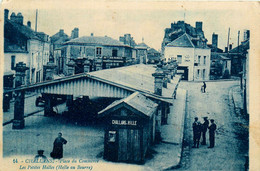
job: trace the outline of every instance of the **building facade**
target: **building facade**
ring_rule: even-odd
[[[130,46],[126,45],[119,41],[111,38],[107,36],[102,37],[98,37],[93,35],[89,36],[84,36],[79,38],[73,39],[64,43],[62,47],[58,49],[57,54],[61,53],[57,60],[58,64],[59,71],[66,75],[76,74],[84,72],[89,72],[104,69],[111,68],[120,67],[125,65],[127,60],[132,60],[132,49]],[[72,73],[70,72],[70,68],[72,68]]]
[[[147,51],[147,63],[150,64],[155,64],[159,62],[161,58],[161,53],[156,50],[153,48],[149,48]]]
[[[5,9],[4,22],[4,59],[5,63],[4,68],[4,77],[10,77],[10,75],[14,75],[15,71],[15,67],[17,63],[22,62],[29,68],[26,72],[24,83],[26,85],[35,83],[43,81],[44,76],[43,67],[48,62],[50,53],[50,43],[48,35],[47,35],[42,32],[36,32],[32,30],[30,21],[27,22],[27,26],[23,24],[23,17],[21,13],[16,14],[12,13],[9,20],[9,10]],[[8,83],[9,89],[11,85],[12,83]],[[9,79],[10,82],[12,81]]]
[[[185,33],[186,33],[192,37],[194,38],[198,38],[205,42],[207,42],[207,39],[205,39],[204,32],[202,28],[203,24],[202,22],[198,21],[194,24],[197,25],[194,27],[189,24],[188,24],[183,21],[179,21],[176,23],[171,23],[171,27],[170,28],[166,28],[165,31],[164,37],[163,39],[161,52],[162,56],[164,56],[165,48],[165,46],[173,41],[178,38]]]
[[[227,52],[223,52],[223,50],[219,48],[218,47],[218,34],[213,33],[212,36],[212,44],[208,44],[207,46],[211,49],[211,54],[210,73],[210,79],[214,80],[215,79],[226,79],[230,78],[231,70],[231,60]]]
[[[167,62],[173,60],[177,60],[178,64],[178,72],[183,74],[183,79],[190,81],[196,81],[209,80],[210,68],[210,49],[206,46],[206,42],[205,39],[195,38],[192,37],[186,33],[185,33],[170,43],[167,44],[164,49],[164,60]]]
[[[148,60],[147,59],[147,51],[149,47],[148,45],[147,45],[143,42],[135,46],[136,52],[136,63],[139,64],[146,64]]]

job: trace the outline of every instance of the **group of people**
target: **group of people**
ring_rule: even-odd
[[[196,116],[192,126],[193,130],[193,144],[192,148],[199,148],[200,140],[202,134],[202,140],[201,145],[206,145],[206,133],[208,129],[209,131],[209,140],[210,144],[208,148],[213,148],[215,145],[215,132],[217,127],[215,123],[214,124],[214,119],[210,119],[211,124],[209,126],[209,122],[208,117],[203,117],[204,121],[202,125],[198,120],[198,116],[197,118]]]
[[[53,144],[53,149],[51,153],[50,152],[50,156],[54,159],[59,159],[63,158],[63,145],[67,143],[67,140],[62,137],[62,133],[58,133],[58,137],[55,140]],[[45,150],[38,150],[38,155],[35,156],[35,159],[41,159],[45,160],[47,159],[45,155],[43,155],[44,151]]]

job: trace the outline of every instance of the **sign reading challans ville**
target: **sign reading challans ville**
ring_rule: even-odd
[[[131,120],[112,120],[112,125],[127,125],[136,126],[137,125],[137,121]]]

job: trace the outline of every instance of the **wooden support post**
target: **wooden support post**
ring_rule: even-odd
[[[66,98],[67,98],[66,101],[66,105],[68,108],[69,113],[71,110],[72,112],[73,102],[73,95],[67,95]]]
[[[24,116],[24,104],[25,92],[23,91],[18,91],[20,92],[16,92],[15,102],[14,107],[14,117],[13,124],[12,128],[15,129],[23,129],[25,125]]]
[[[155,142],[159,143],[161,140],[161,125],[162,109],[162,105],[160,101],[158,103],[158,108],[157,113],[155,117],[156,117],[155,120],[156,120],[155,127]]]
[[[45,100],[44,109],[44,116],[48,117],[46,116],[52,116],[54,112],[53,110],[53,106],[52,97],[50,95],[44,94],[44,96],[43,96]]]

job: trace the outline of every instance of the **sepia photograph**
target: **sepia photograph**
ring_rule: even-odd
[[[97,1],[41,0],[1,0],[1,51],[0,57],[1,93],[1,151],[0,170],[77,170],[146,171],[177,170],[184,171],[209,170],[238,171],[259,170],[260,139],[259,94],[258,82],[259,78],[259,41],[260,15],[258,2],[241,2],[231,1],[219,2],[135,0],[101,0]]]

